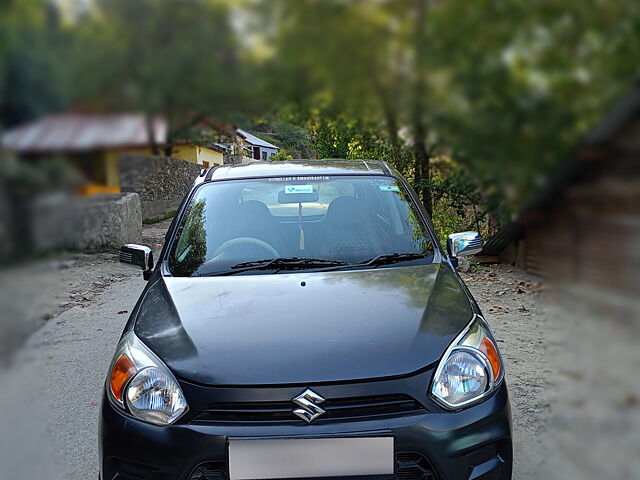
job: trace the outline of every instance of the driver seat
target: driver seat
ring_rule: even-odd
[[[265,204],[256,200],[249,200],[238,204],[238,206],[225,212],[229,222],[224,237],[224,241],[242,237],[256,238],[265,242],[273,246],[276,250],[280,251],[280,242],[277,222],[276,221]]]

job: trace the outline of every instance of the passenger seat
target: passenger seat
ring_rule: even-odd
[[[364,203],[355,197],[343,196],[334,199],[330,204],[325,217],[318,244],[318,256],[329,259],[335,259],[345,261],[359,261],[377,255],[381,249],[381,245],[373,224],[367,217],[367,213]]]

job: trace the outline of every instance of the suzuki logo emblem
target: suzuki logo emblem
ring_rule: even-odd
[[[309,388],[298,396],[292,399],[292,402],[300,407],[293,410],[292,413],[309,423],[325,413],[327,412],[318,405],[326,400]]]

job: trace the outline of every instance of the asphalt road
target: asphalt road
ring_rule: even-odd
[[[0,479],[36,478],[52,480],[65,479],[97,479],[97,421],[104,380],[114,349],[128,316],[117,312],[131,310],[144,286],[140,273],[137,269],[127,278],[113,284],[94,301],[77,305],[50,320],[34,334],[13,358],[11,366],[0,371],[0,384],[3,392],[0,398]]]

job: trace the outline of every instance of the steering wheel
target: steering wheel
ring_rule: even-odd
[[[213,254],[214,258],[222,254],[232,250],[240,250],[240,252],[246,254],[247,251],[254,253],[257,250],[268,254],[258,258],[278,258],[280,255],[276,249],[268,243],[259,239],[250,237],[240,237],[226,241],[217,248]]]

